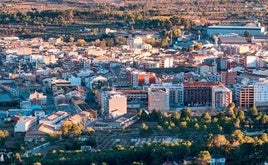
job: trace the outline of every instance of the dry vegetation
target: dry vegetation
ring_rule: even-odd
[[[231,21],[239,19],[243,20],[248,19],[267,19],[267,5],[266,0],[258,0],[256,1],[250,0],[182,0],[184,1],[178,0],[30,0],[32,1],[24,0],[0,0],[0,11],[5,12],[24,12],[31,11],[54,10],[66,10],[70,9],[75,10],[85,11],[90,10],[96,11],[101,10],[105,12],[117,11],[119,9],[121,12],[123,8],[127,7],[128,9],[123,11],[132,12],[139,12],[144,11],[145,13],[150,12],[154,12],[159,15],[172,15],[176,14],[202,22],[209,21],[211,22],[216,21]],[[263,7],[263,10],[259,10],[258,7]]]

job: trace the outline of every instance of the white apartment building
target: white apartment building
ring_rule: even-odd
[[[232,91],[224,86],[216,86],[212,87],[212,108],[215,109],[220,109],[228,107],[229,104],[232,103]]]
[[[14,130],[14,132],[27,132],[33,125],[37,124],[37,117],[33,116],[22,116],[16,124]]]
[[[255,83],[254,86],[254,105],[257,106],[268,106],[268,79],[260,79],[260,81]]]

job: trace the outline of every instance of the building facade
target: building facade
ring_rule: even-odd
[[[253,85],[246,85],[248,86],[244,86],[240,89],[239,94],[239,105],[240,107],[251,108],[253,105],[254,107],[254,89]]]
[[[40,120],[39,123],[39,124],[43,124],[52,125],[56,124],[69,116],[70,115],[66,112],[62,111],[58,111],[49,116]]]
[[[215,82],[185,82],[183,83],[184,89],[184,105],[187,106],[212,106],[212,87],[222,85],[221,83]]]
[[[155,110],[164,111],[168,111],[169,109],[169,99],[167,91],[166,91],[159,89],[153,89],[148,92],[148,110],[150,111]]]
[[[214,86],[216,87],[212,87],[212,108],[215,109],[222,109],[228,107],[229,104],[232,103],[232,91],[227,88],[224,86]]]
[[[131,80],[132,86],[133,88],[137,88],[144,85],[148,85],[153,84],[157,82],[157,78],[155,74],[156,73],[152,73],[142,72],[135,71],[133,72],[132,73]]]
[[[226,34],[235,33],[240,35],[244,35],[245,31],[248,31],[250,35],[263,35],[263,34],[265,31],[265,27],[258,26],[254,27],[248,26],[209,26],[207,29],[207,34],[210,36],[220,34]]]
[[[33,116],[29,116],[25,117],[25,115],[23,118],[22,116],[16,124],[14,128],[14,132],[27,132],[33,125],[37,124],[37,117]]]
[[[153,90],[159,89],[163,89],[161,90],[166,91],[167,95],[168,96],[166,101],[168,102],[170,106],[182,106],[183,104],[184,99],[183,94],[183,84],[177,84],[167,83],[164,83],[160,84],[151,84],[149,88],[148,89],[149,92]]]
[[[224,85],[229,86],[231,86],[235,84],[236,82],[236,78],[238,74],[237,72],[225,71],[227,72],[221,72],[221,81]]]
[[[268,106],[268,80],[266,79],[261,80],[260,82],[256,82],[254,85],[254,105],[257,106]]]
[[[117,117],[123,115],[127,113],[127,97],[120,92],[114,91],[105,91],[103,92],[102,93],[102,99],[101,97],[102,109],[103,109],[105,114],[108,118],[112,118]]]

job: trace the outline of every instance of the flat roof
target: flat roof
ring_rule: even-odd
[[[36,118],[35,116],[28,116],[26,117],[21,117],[18,122],[21,123],[25,123]]]
[[[264,27],[257,27],[243,26],[208,26],[207,29],[239,29],[237,30],[242,29],[246,29],[259,30],[263,28]]]
[[[127,90],[118,90],[118,91],[123,93],[124,94],[128,94],[133,93],[138,94],[136,93],[140,94],[142,93],[143,94],[147,94],[147,91],[143,90],[129,90],[125,89]]]
[[[183,83],[184,87],[207,87],[218,86],[222,83],[216,82],[185,82]]]
[[[47,117],[47,120],[51,120],[49,121],[56,119],[58,117],[63,115],[67,113],[68,112],[61,111],[57,111],[57,112]]]

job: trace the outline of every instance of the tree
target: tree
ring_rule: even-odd
[[[208,112],[206,112],[202,114],[202,120],[206,123],[210,123],[211,121],[211,117]]]
[[[181,114],[178,112],[174,112],[173,114],[172,112],[171,119],[176,125],[178,125]]]
[[[161,47],[165,48],[168,47],[169,43],[169,39],[170,40],[168,37],[164,37],[166,38],[162,39],[161,43]]]
[[[229,144],[229,142],[226,138],[225,135],[221,135],[220,134],[216,135],[211,135],[208,140],[208,147],[216,149],[220,147],[225,146]]]
[[[67,21],[72,21],[74,16],[73,10],[65,10],[63,14],[63,15]]]
[[[234,120],[233,125],[234,123],[235,128],[240,128],[240,118],[239,120],[238,118]]]
[[[9,136],[9,132],[6,130],[0,130],[0,144],[3,145],[4,144],[4,140]]]
[[[190,108],[185,109],[187,110],[182,111],[181,117],[184,118],[191,118],[192,116],[192,112]]]
[[[235,102],[234,104],[233,102],[229,104],[228,109],[230,110],[234,110],[235,108]]]
[[[197,51],[198,50],[202,49],[203,46],[201,42],[197,42],[194,47]]]
[[[239,144],[242,144],[244,141],[244,137],[245,137],[244,133],[240,130],[236,130],[231,134],[231,138],[232,142],[239,142]]]
[[[150,128],[144,123],[142,123],[141,128],[142,130],[146,131]]]
[[[250,114],[253,116],[257,116],[258,114],[258,110],[256,106],[253,106],[251,110],[250,109]]]
[[[268,140],[268,134],[266,133],[262,133],[261,137],[260,137],[262,141],[266,142],[267,144]]]
[[[199,124],[197,123],[196,122],[194,126],[196,130],[199,130],[200,128]]]
[[[211,159],[211,155],[210,155],[209,151],[205,150],[204,151],[200,151],[200,154],[199,152],[198,156],[195,161],[195,164],[201,165],[205,165],[209,164]]]
[[[15,156],[15,164],[22,164],[22,159],[20,153],[16,153]]]
[[[182,35],[182,32],[180,28],[177,28],[173,30],[173,37],[178,37]]]
[[[79,46],[84,46],[86,43],[87,42],[83,39],[78,39],[76,45]]]
[[[149,134],[153,133],[152,129],[148,127],[145,123],[142,123],[140,133],[143,135],[151,135]]]
[[[88,137],[85,142],[85,145],[88,145],[94,147],[98,144],[97,143],[96,138],[95,138],[91,136],[92,137]]]
[[[237,117],[240,121],[244,121],[245,119],[245,115],[244,111],[240,110],[239,109],[237,116]]]
[[[64,121],[61,128],[62,134],[63,135],[68,135],[70,130],[71,130],[71,129],[73,125],[71,121]]]
[[[75,39],[73,39],[75,38],[71,36],[69,39],[69,42],[73,43]]]
[[[265,113],[262,117],[262,124],[267,125],[268,123],[268,115],[266,114]]]
[[[83,126],[80,124],[73,124],[71,131],[74,136],[79,136],[82,132]]]
[[[182,128],[187,128],[187,121],[183,121],[179,123],[181,124],[179,126]]]
[[[249,35],[250,35],[248,31],[245,31],[244,33],[244,37],[249,37]]]
[[[50,133],[52,134],[48,134],[47,139],[48,141],[53,142],[54,142],[59,139],[60,135],[61,134],[54,133]]]

